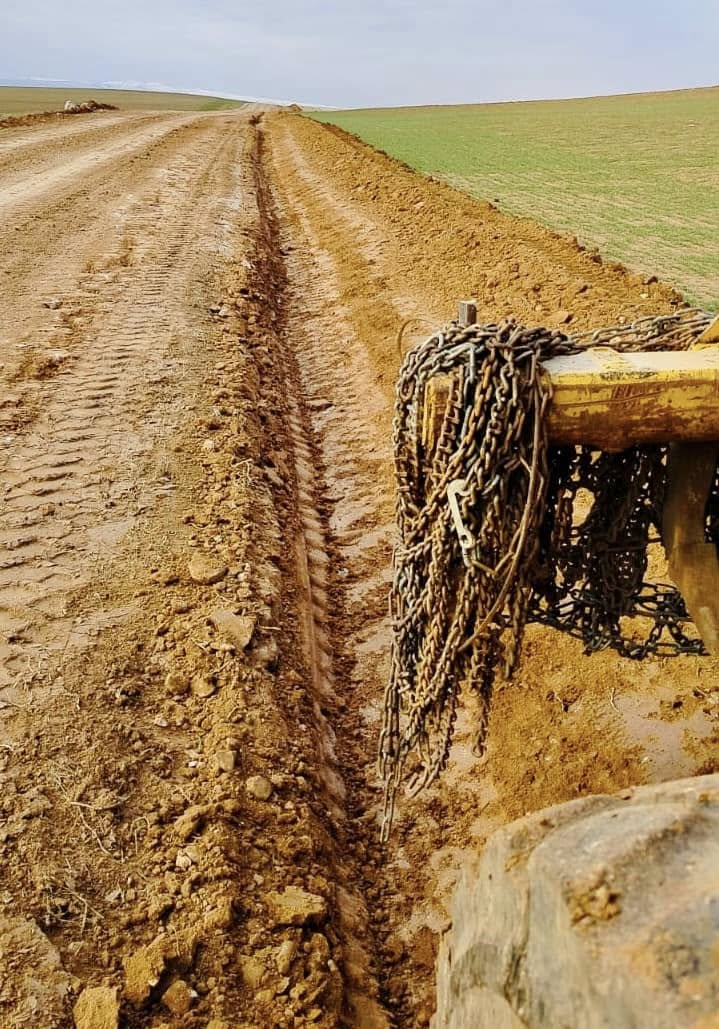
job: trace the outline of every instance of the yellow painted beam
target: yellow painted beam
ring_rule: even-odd
[[[588,445],[605,450],[620,450],[634,444],[661,444],[675,441],[700,442],[719,440],[719,346],[685,351],[621,353],[606,347],[590,348],[583,353],[547,360],[541,368],[552,384],[553,396],[548,415],[549,438],[555,443]]]

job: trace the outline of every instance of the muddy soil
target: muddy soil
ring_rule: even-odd
[[[580,327],[668,309],[680,301],[670,288],[640,279],[528,221],[512,220],[298,115],[245,111],[219,114],[120,115],[4,130],[0,142],[0,752],[0,1024],[11,1026],[177,1026],[426,1025],[433,1010],[433,965],[454,882],[495,826],[552,802],[715,768],[717,744],[716,664],[703,658],[633,664],[606,653],[587,659],[575,643],[544,630],[531,632],[520,672],[496,696],[486,758],[471,754],[471,711],[463,718],[445,780],[416,800],[401,803],[389,848],[379,848],[376,743],[388,654],[386,604],[392,542],[391,402],[400,349],[453,316],[458,298],[478,296],[483,314]]]

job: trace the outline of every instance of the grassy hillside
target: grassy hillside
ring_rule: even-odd
[[[78,89],[34,87],[16,87],[0,86],[0,115],[20,115],[38,112],[60,110],[68,99],[79,102],[91,99],[115,105],[125,110],[156,110],[205,111],[238,107],[242,106],[242,102],[216,97],[209,97],[186,94],[84,88]]]
[[[512,103],[485,105],[316,112],[311,116],[340,126],[425,173],[436,175],[479,197],[496,201],[504,211],[531,216],[554,228],[576,233],[582,242],[598,246],[606,257],[621,260],[636,269],[655,273],[684,291],[691,300],[715,308],[719,305],[719,165],[716,148],[719,137],[719,87],[706,89],[565,101]]]

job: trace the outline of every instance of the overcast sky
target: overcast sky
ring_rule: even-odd
[[[70,80],[80,83],[161,83],[176,88],[292,100],[342,107],[560,97],[705,85],[719,81],[719,0],[497,0],[202,0],[0,0],[0,81],[35,78]]]

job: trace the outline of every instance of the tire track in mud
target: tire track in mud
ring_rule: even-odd
[[[62,120],[53,125],[42,128],[36,126],[0,130],[0,176],[9,176],[29,164],[57,164],[62,155],[99,145],[106,139],[132,127],[145,125],[163,116],[156,113],[137,113],[117,112]]]
[[[297,400],[290,396],[288,424],[294,448],[300,530],[297,543],[299,581],[305,598],[300,611],[307,661],[312,677],[314,726],[318,742],[316,769],[340,843],[332,872],[336,882],[335,916],[344,951],[345,1005],[350,1025],[359,1029],[379,1029],[388,1023],[376,1002],[377,982],[371,968],[373,957],[366,941],[369,917],[365,901],[356,886],[356,870],[347,841],[348,833],[347,793],[337,752],[337,736],[325,711],[334,709],[338,700],[329,632],[328,566],[330,562],[322,522],[313,497],[317,482],[315,454],[309,443]]]
[[[366,899],[357,885],[360,872],[354,846],[354,835],[347,806],[347,790],[343,775],[344,765],[337,751],[338,739],[333,726],[333,712],[346,705],[343,688],[335,673],[332,633],[332,554],[328,545],[327,528],[319,507],[324,499],[320,469],[322,449],[311,418],[310,410],[327,406],[324,398],[306,392],[312,387],[304,374],[301,346],[308,297],[304,291],[301,309],[295,302],[294,290],[286,283],[290,263],[279,258],[283,252],[281,231],[276,215],[276,199],[268,183],[262,132],[258,134],[256,185],[258,201],[266,232],[266,242],[277,266],[277,277],[283,284],[283,333],[286,343],[284,383],[287,427],[294,460],[298,530],[296,541],[296,568],[301,594],[297,612],[312,684],[311,701],[315,736],[318,741],[315,769],[326,798],[335,840],[331,872],[335,885],[334,920],[342,942],[345,995],[345,1016],[342,1023],[363,1029],[384,1029],[390,1023],[376,996],[382,991],[375,966],[375,954],[369,929],[370,919]]]
[[[397,1025],[427,1025],[434,1006],[434,962],[437,934],[447,926],[447,904],[460,869],[474,853],[463,839],[459,847],[445,835],[444,820],[472,810],[479,797],[468,776],[478,761],[472,754],[466,717],[458,727],[458,743],[443,782],[410,804],[399,801],[392,838],[386,849],[379,846],[379,831],[382,791],[375,765],[383,696],[388,675],[391,634],[387,603],[391,572],[391,551],[395,533],[391,409],[384,379],[379,376],[368,345],[380,334],[392,338],[407,317],[408,298],[388,294],[371,263],[378,249],[370,227],[351,212],[343,220],[339,204],[333,200],[332,245],[302,197],[280,173],[281,193],[278,199],[286,228],[282,241],[290,286],[288,297],[288,329],[299,371],[300,391],[316,443],[316,481],[322,500],[328,548],[332,556],[329,592],[334,607],[329,629],[343,705],[335,720],[341,767],[347,784],[351,834],[347,846],[361,857],[361,884],[381,974],[381,998]],[[302,160],[293,169],[302,180],[307,170]],[[359,336],[358,325],[367,326],[369,339]],[[362,239],[353,251],[343,240]]]
[[[192,123],[193,119],[186,116],[180,120],[177,116],[166,115],[143,120],[138,127],[136,121],[115,123],[110,129],[91,134],[89,141],[80,136],[79,142],[87,143],[76,156],[67,159],[63,148],[49,154],[45,148],[41,148],[39,156],[51,159],[18,162],[19,168],[0,168],[3,179],[3,189],[0,198],[0,210],[4,231],[17,231],[24,221],[37,216],[38,206],[86,186],[83,176],[90,170],[95,173],[115,163],[119,157],[130,158],[158,141],[169,133],[183,129]]]
[[[150,489],[138,484],[149,454],[166,440],[183,407],[181,392],[161,397],[169,382],[182,383],[183,363],[177,347],[189,334],[201,345],[202,331],[193,321],[193,274],[197,255],[217,233],[210,225],[232,200],[234,167],[243,136],[231,124],[228,134],[215,128],[190,158],[181,152],[161,173],[158,202],[149,212],[141,202],[129,215],[127,227],[139,240],[126,267],[108,283],[103,274],[87,276],[83,287],[93,306],[78,335],[78,356],[43,385],[42,414],[29,432],[8,439],[0,466],[0,545],[8,555],[0,564],[0,632],[6,639],[0,646],[0,687],[21,683],[24,674],[51,655],[96,633],[103,624],[74,624],[65,614],[67,594],[89,583],[96,561],[109,555],[143,510],[175,488],[155,458]],[[14,700],[21,703],[22,690],[15,689]],[[119,611],[109,615],[110,622],[125,613]]]
[[[18,154],[22,151],[28,152],[32,148],[43,146],[50,142],[69,141],[97,131],[100,127],[107,128],[130,117],[126,112],[97,112],[93,115],[71,118],[58,118],[56,122],[40,127],[36,125],[26,125],[10,126],[0,130],[0,162],[6,155]]]
[[[0,397],[0,433],[30,420],[40,387],[33,380],[50,377],[58,358],[51,352],[78,345],[82,340],[82,321],[87,310],[108,296],[110,282],[130,260],[132,243],[128,233],[144,229],[136,215],[139,206],[145,204],[150,212],[159,205],[163,171],[177,167],[182,148],[201,149],[212,135],[213,118],[184,120],[179,128],[176,116],[168,129],[141,148],[121,155],[113,162],[90,166],[70,188],[45,197],[21,226],[0,225],[0,247],[4,244],[3,289],[0,298],[0,379],[9,383],[4,397]],[[32,366],[42,364],[39,372]]]
[[[332,662],[332,648],[327,629],[328,609],[328,570],[329,560],[323,526],[313,496],[316,480],[314,456],[308,442],[298,403],[294,398],[290,398],[288,423],[294,446],[298,501],[298,512],[301,524],[301,532],[298,538],[298,561],[300,582],[309,602],[304,613],[304,633],[307,643],[307,656],[312,674],[315,693],[326,704],[335,700],[335,679]],[[330,790],[337,805],[342,806],[346,798],[345,786],[338,781]],[[336,755],[330,749],[324,757],[328,764],[336,764]],[[334,747],[335,739],[331,729],[327,726],[330,748]],[[319,721],[322,712],[317,704],[316,713]]]
[[[396,935],[404,918],[407,896],[416,885],[405,860],[402,868],[386,868],[398,857],[393,847],[384,852],[377,843],[381,792],[375,767],[383,688],[387,677],[390,636],[387,596],[391,574],[391,548],[394,535],[393,492],[389,471],[391,459],[391,429],[386,402],[377,387],[365,352],[348,323],[336,315],[331,260],[312,240],[312,248],[296,244],[287,256],[288,275],[297,295],[290,294],[290,334],[299,371],[299,390],[315,443],[314,479],[324,508],[325,546],[331,555],[329,581],[323,585],[332,599],[333,611],[329,623],[341,707],[334,720],[340,766],[348,788],[346,802],[350,828],[345,847],[360,858],[358,885],[365,901],[363,916],[374,940],[375,959],[380,969],[380,997],[398,1024],[411,1024],[418,1007],[414,987],[407,976],[407,1005],[398,1007],[398,996],[388,991],[388,970],[405,944]],[[431,960],[424,968],[426,992],[431,993]],[[406,934],[406,944],[410,943],[421,922]]]

